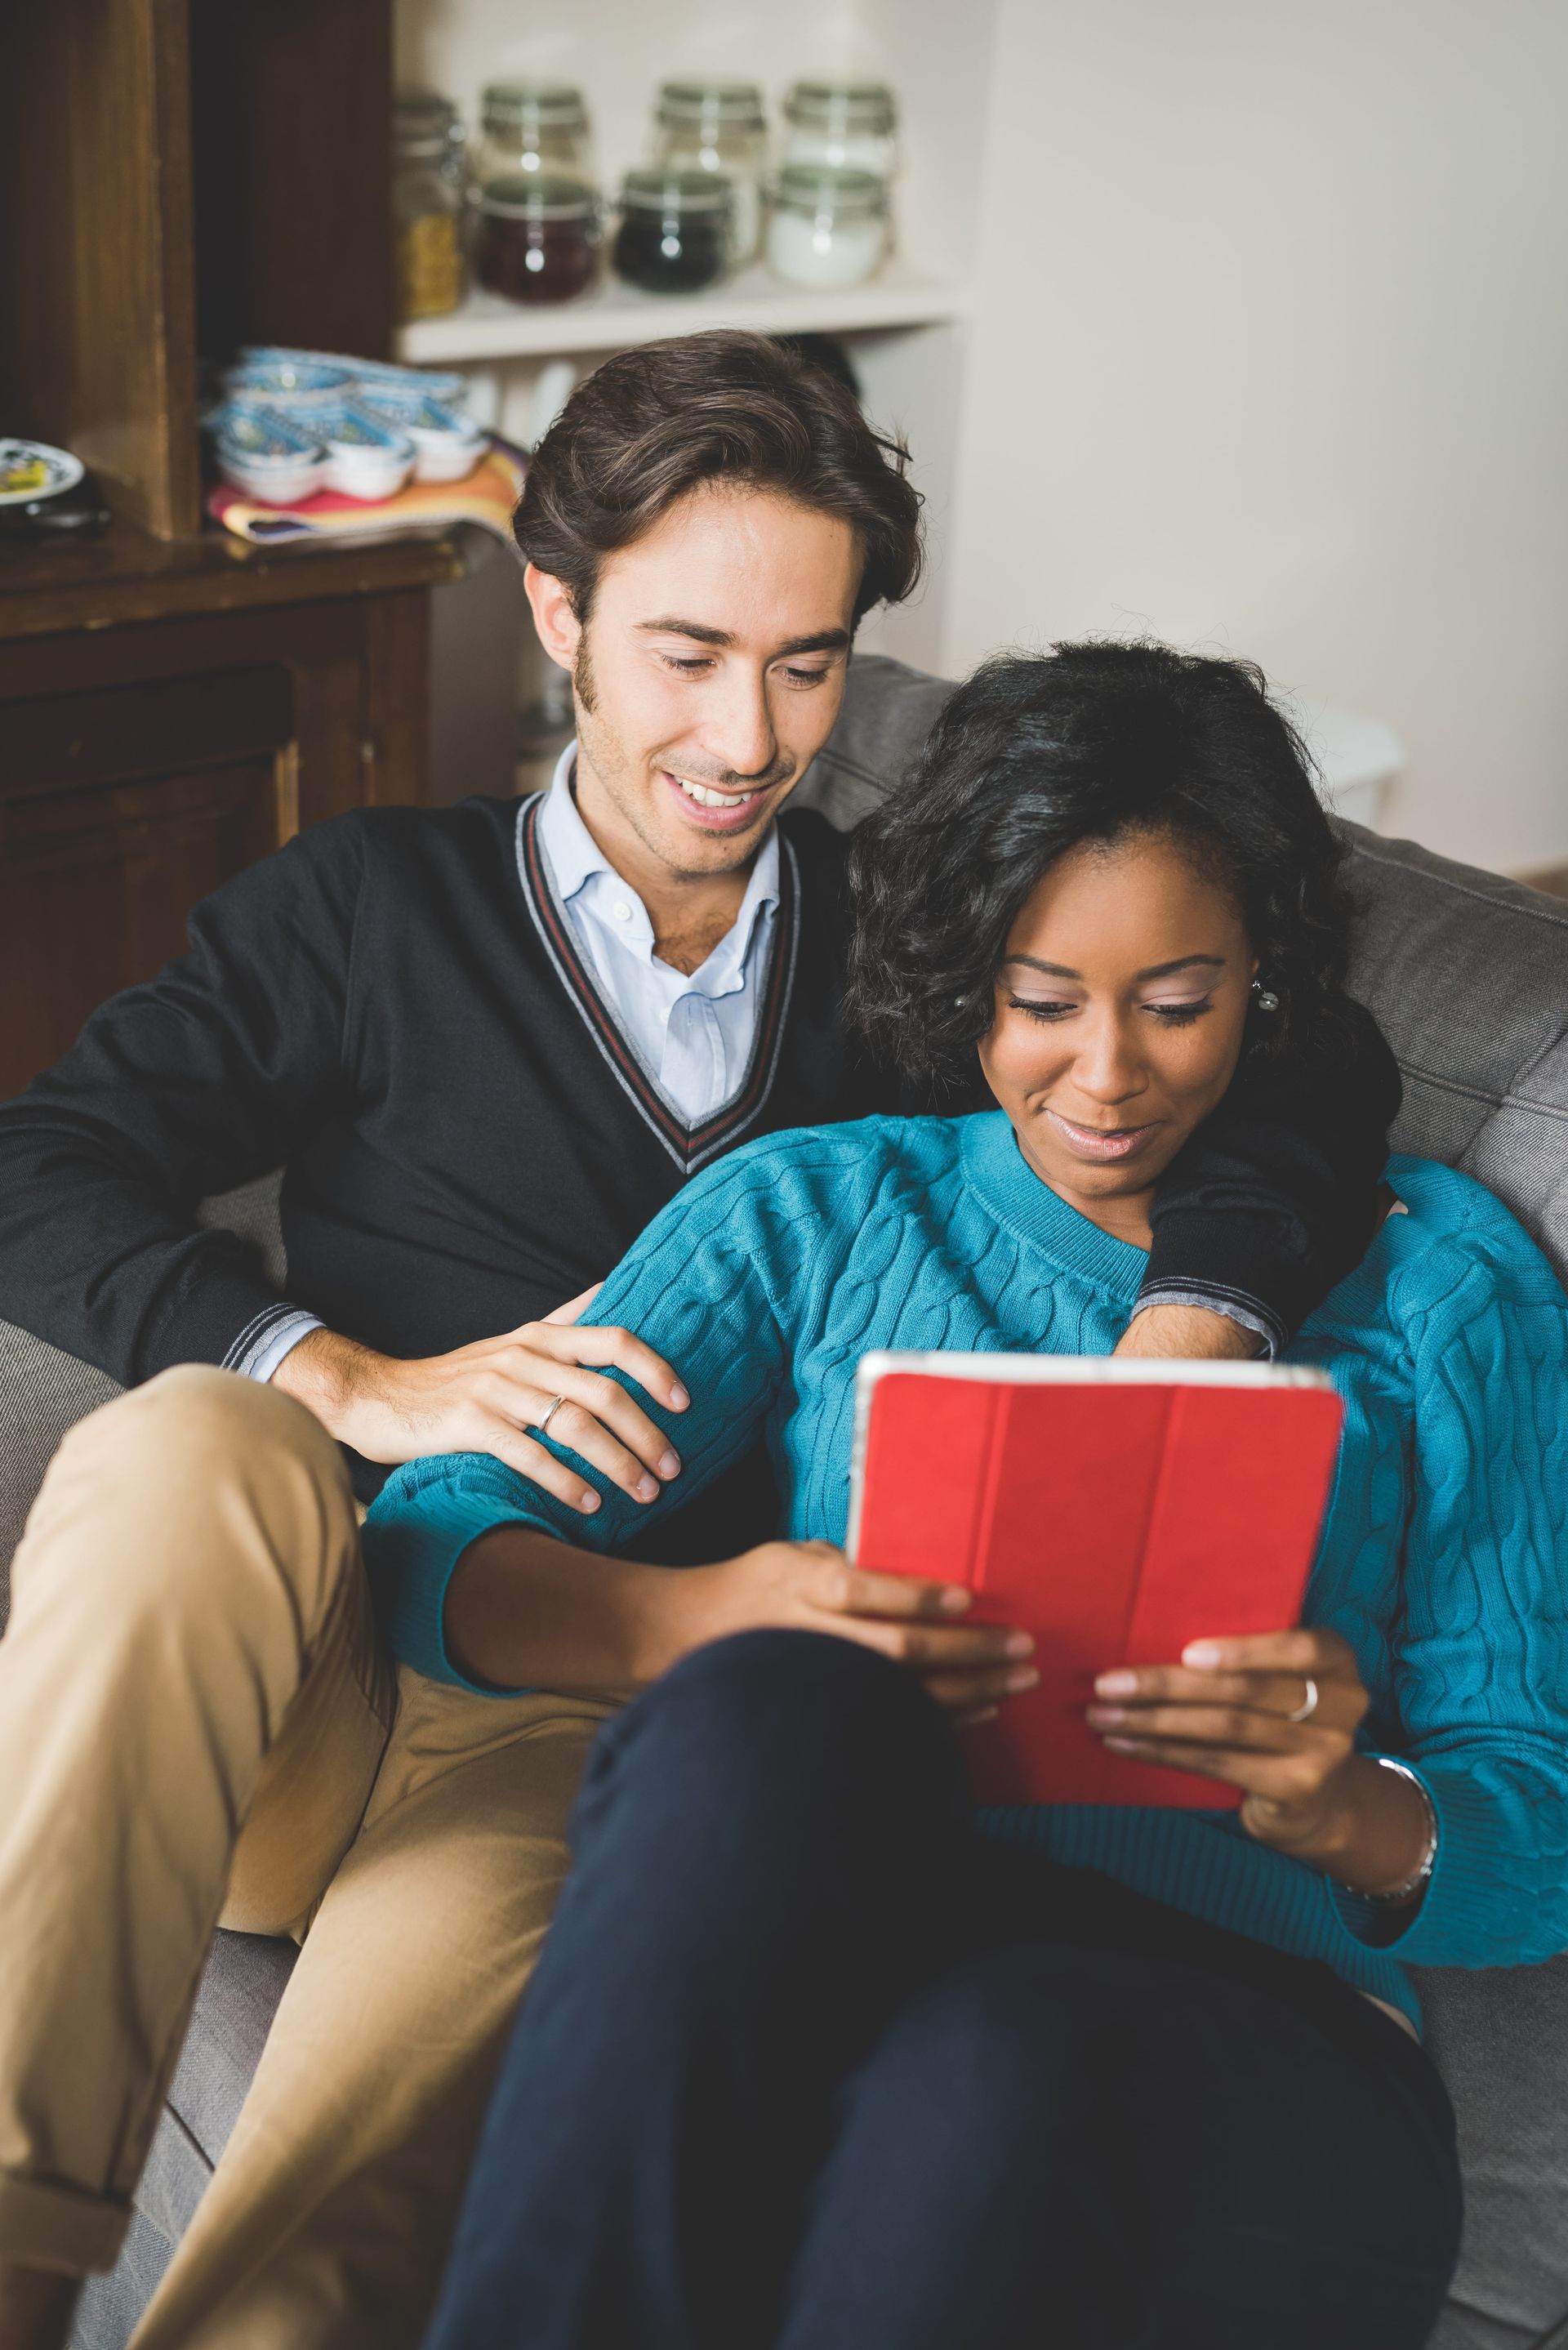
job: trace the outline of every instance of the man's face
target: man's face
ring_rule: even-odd
[[[574,673],[579,740],[578,799],[585,818],[609,855],[629,836],[672,878],[695,879],[742,868],[755,854],[770,822],[830,732],[839,709],[862,559],[857,536],[848,524],[769,493],[718,487],[699,489],[672,506],[647,534],[602,565],[587,626],[580,630],[557,584],[529,567],[528,587],[545,650]]]

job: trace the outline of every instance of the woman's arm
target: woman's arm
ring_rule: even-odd
[[[633,1689],[700,1642],[762,1625],[829,1631],[859,1640],[919,1670],[939,1700],[969,1714],[1032,1681],[1027,1635],[953,1622],[971,1604],[968,1593],[857,1573],[831,1544],[774,1542],[707,1567],[660,1569],[614,1557],[664,1503],[645,1507],[612,1484],[590,1517],[483,1455],[461,1454],[409,1464],[389,1481],[368,1518],[364,1540],[378,1610],[394,1653],[428,1675],[485,1691],[521,1686]],[[862,1145],[830,1129],[773,1139],[735,1154],[697,1179],[656,1218],[605,1285],[596,1310],[636,1327],[690,1367],[691,1402],[677,1424],[650,1395],[654,1420],[678,1433],[684,1469],[670,1506],[687,1503],[751,1449],[790,1372],[795,1331],[812,1323],[843,1236],[857,1230],[863,1210]],[[551,1436],[552,1451],[578,1460]]]
[[[753,1448],[785,1376],[790,1350],[784,1317],[794,1318],[806,1301],[820,1221],[794,1207],[782,1146],[771,1140],[724,1159],[693,1180],[654,1219],[607,1281],[593,1306],[595,1322],[630,1328],[660,1359],[680,1361],[691,1401],[679,1416],[649,1388],[639,1397],[649,1418],[680,1457],[680,1477],[649,1504],[591,1474],[586,1458],[574,1449],[571,1412],[559,1413],[542,1442],[573,1477],[564,1495],[477,1452],[450,1453],[406,1464],[389,1482],[366,1521],[365,1544],[378,1608],[393,1653],[432,1678],[503,1686],[539,1678],[534,1666],[511,1675],[516,1627],[497,1618],[493,1648],[484,1620],[500,1607],[506,1578],[475,1573],[475,1597],[461,1610],[468,1656],[479,1669],[466,1672],[446,1645],[447,1591],[483,1536],[502,1526],[554,1537],[556,1544],[604,1554],[628,1548],[666,1507],[687,1504]],[[629,1388],[628,1375],[611,1367],[605,1377]],[[596,1506],[586,1515],[579,1503],[590,1494]]]
[[[1540,1961],[1568,1948],[1568,1464],[1559,1435],[1568,1395],[1568,1307],[1544,1261],[1511,1221],[1498,1213],[1483,1261],[1454,1255],[1453,1282],[1438,1304],[1410,1316],[1417,1480],[1395,1635],[1398,1739],[1386,1751],[1417,1775],[1438,1830],[1430,1881],[1403,1912],[1346,1905],[1346,1923],[1407,1963],[1481,1967]],[[1386,1894],[1418,1870],[1429,1833],[1418,1791],[1355,1741],[1367,1701],[1345,1642],[1323,1629],[1197,1645],[1176,1669],[1102,1677],[1090,1720],[1118,1751],[1222,1777],[1248,1790],[1242,1818],[1251,1834],[1318,1866],[1353,1890]],[[1318,1681],[1318,1703],[1305,1723],[1287,1720],[1303,1700],[1307,1672]]]
[[[1005,1697],[1033,1685],[1039,1677],[1026,1660],[1033,1641],[1004,1627],[957,1625],[973,1596],[964,1588],[857,1571],[833,1544],[815,1542],[771,1542],[713,1565],[670,1569],[583,1552],[520,1524],[507,1524],[483,1534],[466,1550],[448,1590],[444,1626],[447,1653],[471,1682],[511,1688],[527,1680],[556,1690],[629,1692],[648,1685],[691,1650],[714,1639],[761,1627],[806,1630],[849,1638],[911,1669],[939,1702],[966,1720],[984,1719]]]

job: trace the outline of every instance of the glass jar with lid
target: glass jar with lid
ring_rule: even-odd
[[[885,261],[889,246],[888,191],[885,181],[865,171],[805,164],[786,164],[782,171],[774,192],[768,231],[767,258],[775,275],[791,284],[820,289],[851,286],[870,278]]]
[[[895,177],[898,166],[896,99],[890,88],[883,83],[844,80],[801,80],[793,85],[783,106],[786,125],[784,164],[814,164],[865,171],[888,182]]]
[[[675,172],[703,172],[730,181],[732,204],[732,260],[738,266],[757,257],[762,234],[762,184],[765,163],[766,126],[760,88],[754,83],[671,81],[662,85],[656,118],[655,162]]]
[[[462,144],[457,109],[449,99],[431,91],[410,90],[399,92],[394,104],[392,203],[396,248],[399,317],[402,322],[450,313],[460,304],[466,287],[462,228],[463,203]]]
[[[694,293],[717,283],[729,269],[732,249],[732,199],[729,182],[721,175],[704,172],[674,172],[657,167],[629,172],[622,183],[621,221],[613,254],[615,270],[626,282],[652,293]]]
[[[572,85],[521,81],[489,83],[483,91],[482,127],[473,159],[473,173],[481,192],[490,179],[524,172],[546,173],[592,183],[593,172],[589,119],[580,90]]]
[[[597,275],[601,231],[597,193],[585,182],[557,174],[517,172],[493,175],[479,191],[474,245],[476,275],[483,287],[507,300],[530,306],[567,302],[587,291]]]

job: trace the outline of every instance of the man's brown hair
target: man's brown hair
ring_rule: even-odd
[[[768,491],[849,523],[858,535],[864,561],[854,620],[880,602],[899,602],[912,591],[921,568],[920,496],[908,478],[909,452],[902,442],[872,427],[850,390],[812,361],[766,338],[741,331],[717,330],[649,344],[608,359],[578,386],[533,456],[513,527],[526,559],[564,584],[578,619],[587,622],[602,559],[644,535],[675,502],[701,485],[719,483]]]

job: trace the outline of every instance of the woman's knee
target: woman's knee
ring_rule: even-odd
[[[601,1735],[588,1783],[589,1798],[634,1786],[651,1801],[659,1787],[679,1787],[693,1834],[711,1813],[731,1827],[747,1818],[763,1833],[820,1814],[846,1828],[859,1814],[895,1835],[898,1819],[937,1805],[957,1809],[966,1797],[954,1735],[918,1681],[908,1670],[846,1639],[808,1632],[764,1628],[729,1637],[692,1651],[615,1719]]]
[[[730,1636],[691,1651],[621,1717],[623,1737],[646,1742],[650,1736],[706,1742],[728,1756],[768,1772],[781,1750],[832,1758],[841,1769],[862,1760],[888,1761],[924,1748],[946,1754],[952,1740],[932,1701],[909,1669],[849,1639],[808,1631],[764,1628]]]

